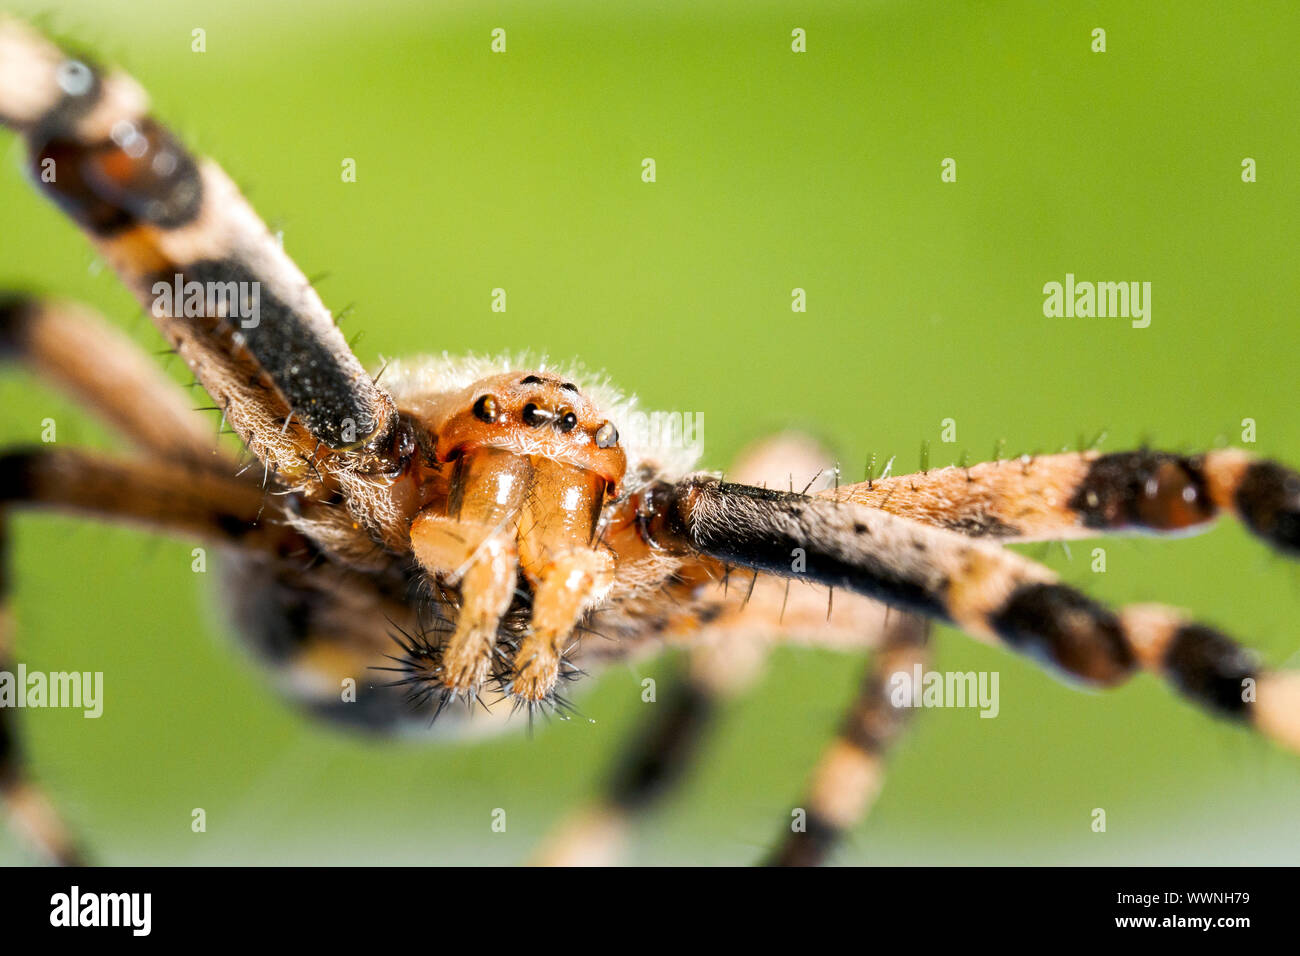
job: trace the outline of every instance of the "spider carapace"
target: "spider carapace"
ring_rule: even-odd
[[[498,635],[503,615],[515,600],[519,576],[526,582],[531,611],[527,632],[504,660],[503,690],[529,705],[550,700],[560,675],[562,656],[580,619],[606,595],[614,579],[615,555],[597,538],[607,498],[616,500],[627,465],[616,427],[571,383],[552,376],[514,371],[481,379],[460,392],[422,396],[411,403],[405,417],[420,434],[417,445],[430,451],[407,467],[417,475],[419,510],[409,522],[410,547],[421,567],[434,579],[451,579],[459,585],[459,611],[454,629],[428,662],[429,686],[445,687],[443,695],[476,695],[498,655]]]
[[[718,700],[753,683],[770,646],[792,640],[871,655],[863,682],[800,800],[807,826],[785,832],[769,860],[788,864],[817,863],[867,812],[907,712],[890,701],[889,676],[925,661],[930,620],[1026,654],[1081,683],[1112,687],[1140,669],[1159,675],[1191,702],[1300,751],[1300,677],[1263,667],[1230,637],[1158,604],[1109,610],[1002,543],[1202,529],[1226,511],[1282,554],[1300,554],[1300,474],[1232,448],[1190,456],[1144,450],[1106,454],[1088,450],[794,490],[789,480],[826,470],[829,457],[809,439],[787,434],[750,448],[723,479],[693,471],[694,451],[632,437],[633,402],[591,374],[529,361],[443,358],[391,363],[373,378],[361,368],[321,300],[219,166],[195,158],[147,112],[146,95],[130,78],[65,53],[19,22],[0,18],[0,120],[25,141],[30,177],[80,228],[141,302],[243,444],[244,460],[220,446],[184,394],[126,339],[82,306],[15,292],[0,302],[0,354],[26,365],[106,418],[136,449],[126,458],[46,445],[0,452],[0,549],[8,512],[38,506],[139,523],[221,547],[234,628],[279,676],[284,690],[315,713],[381,729],[425,725],[453,700],[434,727],[500,724],[515,710],[566,711],[565,683],[600,664],[675,644],[687,649],[685,676],[655,707],[651,726],[626,747],[602,795],[559,828],[538,859],[559,863],[609,859],[622,831],[682,774]],[[24,763],[12,709],[0,707],[0,791],[9,814],[54,861],[77,860],[79,848]],[[16,660],[9,616],[0,616],[0,670]]]

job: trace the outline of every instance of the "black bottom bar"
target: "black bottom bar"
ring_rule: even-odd
[[[369,944],[425,938],[429,945],[445,946],[449,935],[488,945],[506,907],[540,906],[542,912],[515,913],[508,923],[563,921],[566,938],[585,935],[596,945],[613,941],[714,937],[733,945],[754,934],[769,939],[776,923],[808,938],[856,940],[878,946],[882,937],[932,946],[942,942],[993,943],[1130,938],[1145,943],[1164,939],[1181,946],[1192,936],[1228,945],[1250,942],[1253,933],[1280,938],[1294,922],[1294,871],[1286,869],[1133,868],[1043,869],[920,868],[798,871],[733,870],[725,876],[702,870],[616,870],[599,873],[512,872],[507,883],[488,873],[410,869],[260,868],[163,869],[0,869],[0,903],[6,952],[26,941],[79,937],[78,942],[160,940],[171,942],[288,941],[300,947],[363,938]],[[565,899],[562,915],[554,912],[557,888]],[[539,881],[559,880],[559,884],[539,893]],[[526,933],[510,945],[526,948]]]

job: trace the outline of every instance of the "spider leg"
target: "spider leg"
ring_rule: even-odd
[[[1160,675],[1189,700],[1214,714],[1247,723],[1290,749],[1300,751],[1300,672],[1272,672],[1258,667],[1242,647],[1217,630],[1185,620],[1176,610],[1148,606],[1125,609],[1119,614],[1062,583],[1045,567],[997,546],[859,505],[724,483],[711,476],[692,476],[673,486],[660,486],[648,529],[660,546],[704,554],[731,563],[848,590],[954,625],[978,638],[1018,650],[1083,683],[1102,686],[1118,685],[1140,667]],[[1276,527],[1286,528],[1293,522],[1275,516]],[[1278,509],[1279,515],[1296,514],[1290,504]]]
[[[734,632],[691,647],[685,674],[670,684],[662,699],[654,702],[649,720],[639,722],[633,738],[620,748],[615,764],[609,771],[599,798],[566,817],[540,846],[532,862],[542,866],[606,866],[616,862],[633,822],[659,807],[690,772],[703,739],[708,734],[720,705],[755,684],[762,671],[767,649],[750,634]]]
[[[84,862],[82,853],[71,831],[55,808],[44,790],[30,775],[14,717],[15,708],[0,708],[0,798],[9,826],[22,834],[49,862],[61,865],[80,865]],[[9,607],[10,584],[8,563],[7,524],[0,510],[0,671],[15,672],[12,613]]]
[[[223,477],[198,466],[169,462],[119,461],[83,451],[43,448],[0,451],[0,670],[14,672],[13,620],[8,603],[8,514],[11,509],[33,507],[58,509],[140,524],[185,535],[194,535],[216,544],[284,553],[303,545],[291,530],[273,523],[275,504],[264,511],[263,494],[254,486]],[[0,707],[0,796],[12,825],[26,834],[50,861],[69,865],[81,862],[81,854],[70,832],[41,789],[28,775],[16,726],[17,708]]]
[[[685,646],[688,656],[686,671],[656,702],[625,745],[619,748],[616,764],[608,770],[598,798],[565,817],[542,844],[532,861],[539,866],[609,865],[615,862],[631,827],[660,807],[692,769],[702,740],[710,731],[719,708],[753,688],[763,673],[770,650],[775,644],[809,645],[859,653],[885,643],[908,616],[849,592],[838,598],[828,618],[825,591],[798,584],[788,590],[784,580],[760,573],[753,586],[731,582],[727,604],[717,617],[701,629],[698,621],[684,626],[681,633],[665,635],[667,644]]]
[[[811,776],[801,808],[806,812],[800,826],[793,822],[766,864],[780,866],[815,866],[825,862],[842,836],[867,817],[884,781],[884,757],[910,720],[911,709],[892,704],[890,682],[893,674],[907,672],[928,660],[929,621],[908,613],[893,614],[880,647],[875,653],[834,741],[826,749]]]
[[[345,482],[351,476],[392,472],[409,452],[409,436],[404,435],[391,398],[364,372],[315,291],[223,171],[215,163],[196,161],[173,135],[148,115],[145,92],[126,74],[105,71],[68,55],[17,21],[0,18],[0,121],[25,137],[33,181],[85,231],[93,245],[139,299],[250,449],[289,484],[311,487],[323,472]]]
[[[254,485],[189,465],[136,459],[123,460],[81,450],[38,447],[0,450],[0,508],[51,508],[116,521],[138,524],[180,535],[191,535],[214,544],[271,552],[302,548],[303,540],[283,523],[278,504]]]
[[[1234,448],[1190,456],[1146,450],[1104,454],[1089,452],[988,462],[968,467],[952,467],[842,486],[821,496],[862,505],[972,536],[1011,541],[1058,540],[1129,531],[1163,534],[1203,530],[1224,511],[1235,515],[1249,530],[1283,553],[1300,556],[1300,473]]]
[[[0,294],[0,358],[13,357],[42,377],[67,392],[133,442],[141,450],[162,459],[230,470],[234,459],[220,451],[215,433],[192,408],[184,393],[133,342],[86,307],[74,303]]]
[[[771,644],[793,633],[821,632],[851,643],[874,637],[884,626],[864,625],[874,608],[857,607],[847,600],[829,620],[825,601],[805,587],[791,595],[784,582],[764,576],[747,586],[715,585],[724,602],[717,616],[701,629],[698,621],[686,622],[680,635],[665,635],[668,643],[683,642],[689,659],[684,672],[655,703],[648,718],[639,724],[607,774],[600,797],[565,817],[539,848],[532,862],[547,866],[609,865],[615,862],[631,825],[653,812],[686,777],[721,705],[751,688],[762,675]],[[732,470],[745,481],[783,486],[824,472],[833,464],[829,453],[809,436],[789,431],[752,444],[739,455]],[[686,569],[684,577],[693,580],[698,576]]]

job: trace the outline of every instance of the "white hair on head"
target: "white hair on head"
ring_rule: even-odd
[[[381,385],[387,389],[399,406],[415,401],[425,401],[441,394],[459,391],[486,377],[513,371],[550,373],[576,385],[580,390],[619,431],[621,445],[627,458],[629,486],[635,487],[638,471],[644,466],[671,476],[683,475],[695,468],[701,452],[698,442],[659,442],[652,429],[632,427],[633,416],[650,416],[651,412],[640,408],[635,395],[627,395],[611,383],[607,376],[590,371],[580,363],[557,363],[526,353],[509,353],[493,356],[470,355],[455,356],[444,354],[392,360],[383,369]]]

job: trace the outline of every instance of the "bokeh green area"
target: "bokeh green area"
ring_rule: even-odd
[[[563,3],[9,3],[142,80],[161,116],[234,175],[333,308],[357,304],[344,326],[364,363],[418,352],[532,350],[602,368],[652,407],[704,413],[707,467],[722,468],[749,439],[793,425],[829,441],[854,479],[871,451],[914,470],[925,439],[934,464],[988,457],[1000,438],[1010,453],[1054,450],[1106,429],[1109,451],[1148,441],[1188,451],[1240,439],[1243,418],[1257,422],[1256,451],[1300,463],[1295,394],[1300,128],[1295,121],[1300,14],[1292,3]],[[101,720],[54,709],[23,714],[36,771],[105,863],[518,862],[564,811],[587,797],[646,712],[639,680],[671,676],[671,659],[609,670],[579,700],[586,719],[461,746],[357,739],[314,725],[282,704],[225,632],[212,574],[191,573],[190,544],[51,515],[18,517],[14,558],[20,656],[31,668],[104,671],[107,697]],[[936,667],[1000,672],[1001,715],[984,721],[972,710],[926,711],[896,755],[877,810],[837,857],[842,863],[1288,863],[1300,858],[1300,760],[1194,710],[1149,676],[1104,695],[1069,688],[1020,659],[942,630]],[[783,649],[755,692],[727,707],[690,783],[640,828],[628,858],[643,863],[752,861],[774,840],[864,664],[852,655]],[[1300,665],[1300,577],[1235,525],[1186,540],[1107,540],[1107,572],[1092,572],[1090,545],[1025,549],[1110,602],[1167,600],[1241,636],[1273,663]],[[90,301],[152,351],[162,341],[76,232],[23,182],[14,138],[2,135],[0,279]],[[88,414],[16,369],[0,379],[0,442],[38,442],[43,418],[56,419],[59,444],[119,446]],[[1070,272],[1082,279],[1151,281],[1152,323],[1043,317],[1041,286]],[[30,860],[12,837],[2,835],[0,860]],[[507,53],[489,52],[491,28],[507,29]],[[790,52],[792,28],[807,30],[807,53]],[[942,158],[957,160],[957,183],[940,182]],[[792,288],[807,289],[808,312],[791,312]],[[190,832],[193,807],[207,810],[207,833]],[[357,183],[341,183],[342,158],[357,160]],[[1107,52],[1090,52],[1092,28],[1107,30]],[[508,312],[489,310],[495,287],[508,290]],[[1242,158],[1257,160],[1258,182],[1242,183]],[[191,53],[192,29],[206,29],[207,53]],[[956,420],[957,444],[939,441],[944,418]],[[657,160],[657,182],[641,182],[642,158]],[[489,828],[494,808],[507,810],[506,833]],[[1106,833],[1091,831],[1093,808],[1107,811]]]

